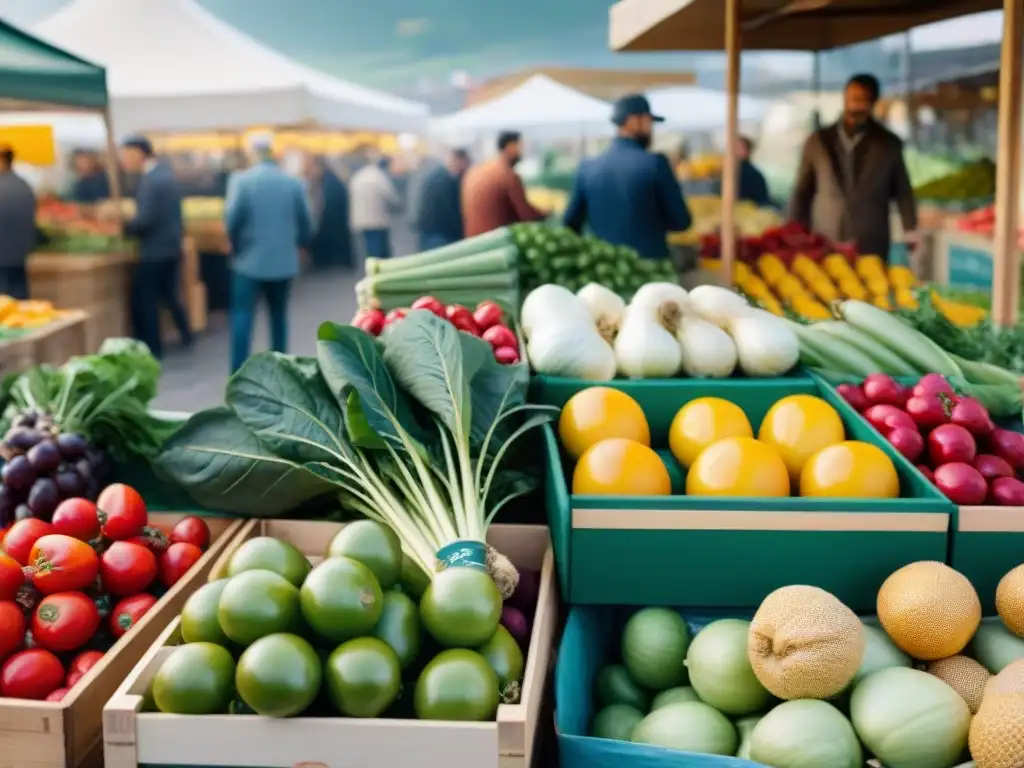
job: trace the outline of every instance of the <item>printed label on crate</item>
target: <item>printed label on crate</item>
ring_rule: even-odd
[[[949,248],[948,282],[951,287],[964,288],[979,288],[991,290],[993,275],[993,266],[991,254],[981,250],[958,245],[954,245]]]
[[[457,540],[444,545],[436,554],[437,560],[436,569],[439,571],[454,567],[469,567],[487,571],[487,545],[482,542],[470,540]]]

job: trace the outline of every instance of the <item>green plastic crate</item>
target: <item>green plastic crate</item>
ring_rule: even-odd
[[[553,427],[545,427],[546,474],[545,498],[563,593],[571,604],[685,605],[697,608],[755,608],[767,593],[786,584],[812,584],[831,591],[856,611],[874,611],[876,592],[886,577],[902,565],[919,560],[947,561],[953,505],[828,386],[812,377],[798,379],[750,380],[733,385],[711,380],[676,380],[675,385],[634,389],[650,421],[655,448],[665,445],[668,424],[681,406],[694,398],[712,396],[730,399],[745,410],[755,430],[772,404],[788,394],[820,395],[839,411],[849,438],[878,444],[895,463],[904,496],[894,500],[773,498],[570,496],[571,467],[565,463]]]

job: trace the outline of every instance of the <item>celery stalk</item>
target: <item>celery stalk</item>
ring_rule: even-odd
[[[436,291],[470,289],[474,290],[501,289],[515,289],[518,285],[518,272],[513,270],[482,275],[456,276],[433,279],[414,278],[404,279],[395,278],[384,284],[372,285],[372,294],[379,296],[394,293],[402,293],[418,291],[420,295],[434,295]]]
[[[430,285],[437,279],[457,277],[484,276],[516,269],[518,265],[518,250],[513,246],[506,246],[499,248],[448,260],[437,264],[399,272],[375,275],[368,278],[368,283],[381,290],[386,290],[386,286],[395,282],[418,280]]]
[[[376,275],[393,274],[446,263],[451,260],[505,246],[514,245],[511,232],[507,227],[505,227],[445,246],[416,254],[388,259],[366,259],[366,275]]]

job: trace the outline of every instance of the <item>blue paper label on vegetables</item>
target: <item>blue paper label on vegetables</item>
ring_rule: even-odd
[[[437,551],[437,570],[441,571],[452,567],[470,567],[487,571],[487,544],[478,541],[466,540],[457,540],[447,544]]]

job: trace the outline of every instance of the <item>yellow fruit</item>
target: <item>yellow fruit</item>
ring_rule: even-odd
[[[801,296],[793,300],[792,305],[794,311],[803,317],[809,320],[825,320],[832,319],[832,313],[822,304],[809,297]]]
[[[976,714],[981,704],[986,684],[992,676],[985,667],[975,660],[969,657],[961,655],[956,655],[948,658],[932,662],[927,665],[926,671],[942,680],[955,690],[967,704],[972,715]]]
[[[996,610],[1006,627],[1017,636],[1024,637],[1024,565],[1019,565],[1004,575],[997,586],[995,598]]]
[[[573,472],[572,494],[581,495],[645,496],[666,495],[671,494],[671,479],[664,464],[655,451],[643,444],[623,438],[610,438],[590,446],[580,458]]]
[[[840,296],[835,286],[827,277],[813,279],[808,283],[813,293],[822,301],[828,303],[839,300]]]
[[[809,458],[823,448],[841,442],[845,439],[845,429],[837,411],[824,400],[816,396],[800,394],[783,397],[770,408],[759,427],[758,440],[775,448],[785,463],[793,481],[798,482],[803,468]]]
[[[782,261],[776,256],[772,254],[764,254],[757,259],[757,268],[764,280],[769,284],[774,286],[778,280],[788,275],[786,268]]]
[[[731,437],[717,441],[703,450],[690,467],[686,480],[686,494],[694,496],[702,495],[757,498],[784,497],[790,495],[790,483],[785,464],[775,449],[750,437]]]
[[[866,281],[873,279],[879,278],[884,280],[886,274],[884,266],[880,258],[876,256],[862,256],[857,258],[854,264],[854,268],[857,275]]]
[[[781,699],[826,699],[843,691],[855,676],[862,661],[866,642],[863,624],[854,613],[831,593],[813,586],[793,585],[777,589],[764,599],[752,620],[748,640],[748,655],[755,675],[764,687]]]
[[[799,279],[792,275],[786,274],[777,280],[774,285],[775,292],[781,297],[785,298],[797,295],[805,291],[805,287]]]
[[[1024,660],[1018,660],[1007,666],[988,683],[980,709],[971,722],[968,743],[970,753],[978,768],[1020,768],[1024,763]]]
[[[919,303],[911,290],[907,289],[898,289],[895,295],[897,305],[903,309],[918,309]]]
[[[881,309],[887,310],[891,310],[892,306],[887,296],[883,295],[877,295],[873,297],[872,302],[873,305]]]
[[[910,289],[914,287],[917,281],[911,270],[905,266],[891,266],[888,270],[889,281],[895,289]]]
[[[839,254],[831,254],[825,258],[823,264],[825,272],[834,280],[838,280],[842,278],[856,278],[856,274],[845,257]]]
[[[734,281],[739,282],[745,280],[753,275],[753,273],[747,265],[741,262],[736,262],[733,266],[733,273]]]
[[[588,387],[573,395],[562,409],[558,425],[558,434],[564,448],[572,458],[577,459],[589,448],[596,443],[609,438],[618,437],[627,439],[650,446],[650,428],[644,412],[634,399],[621,391],[608,387]]]
[[[890,289],[890,287],[887,281],[883,278],[866,279],[865,284],[867,289],[872,295],[879,296],[888,296]]]
[[[689,468],[703,450],[713,443],[728,437],[753,437],[753,430],[748,418],[743,410],[733,402],[716,397],[704,397],[692,400],[679,410],[672,421],[669,432],[669,444],[672,454],[682,466]]]
[[[902,567],[889,576],[880,588],[877,598],[877,614],[880,622],[889,636],[899,648],[914,658],[925,661],[944,659],[960,653],[972,638],[981,621],[981,605],[977,592],[966,577],[943,563],[935,561],[918,561]]]
[[[868,297],[868,292],[864,285],[855,276],[839,277],[837,281],[839,291],[847,298],[865,301]]]
[[[775,315],[780,316],[784,314],[782,305],[779,302],[774,296],[768,296],[766,297],[761,297],[760,302],[763,308],[767,311]]]
[[[806,460],[800,475],[800,495],[808,497],[858,498],[898,498],[900,493],[899,480],[893,461],[879,447],[860,441],[844,441],[824,447]]]

